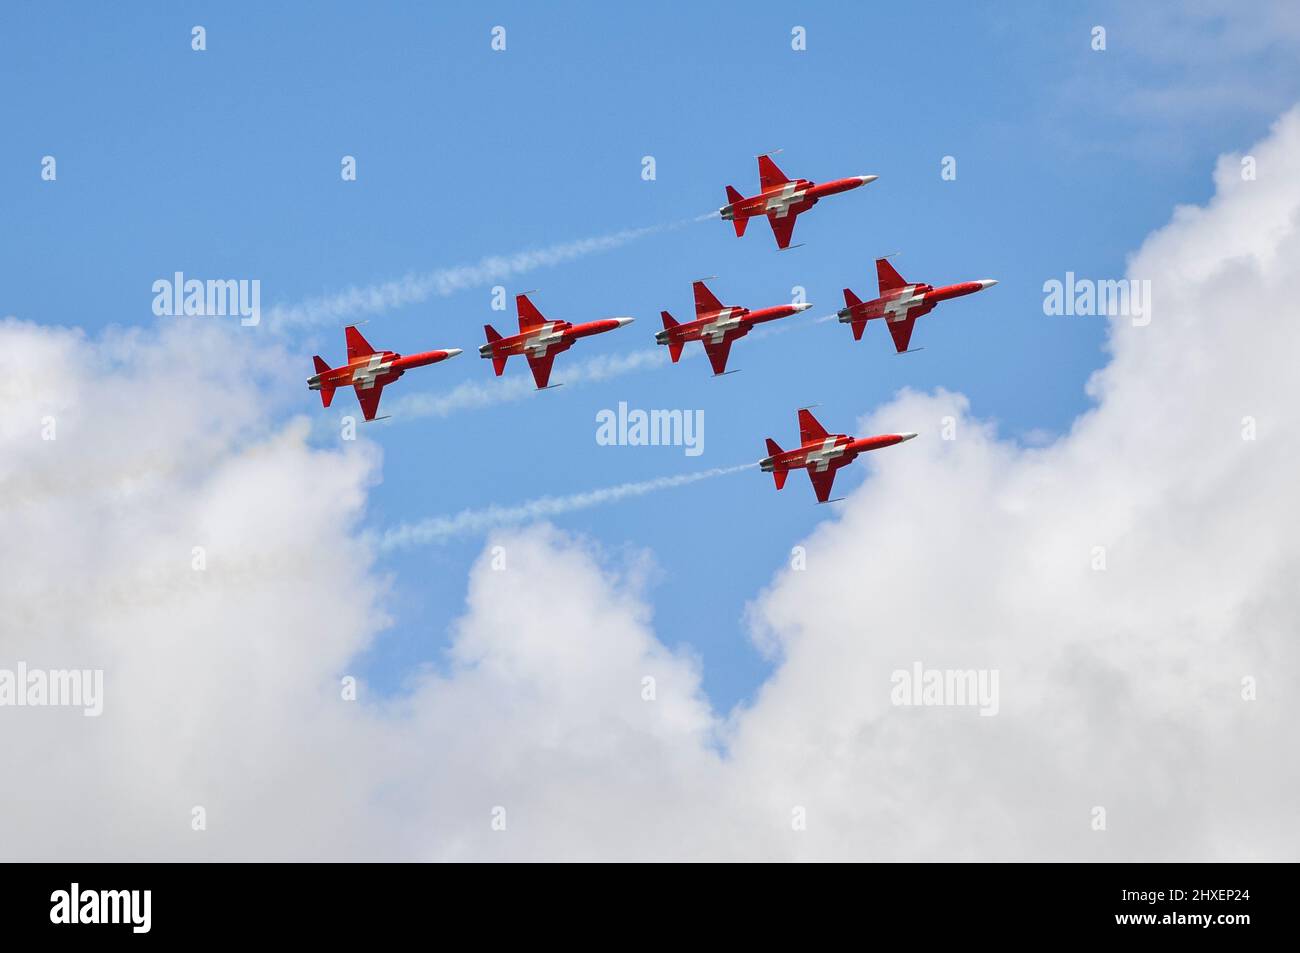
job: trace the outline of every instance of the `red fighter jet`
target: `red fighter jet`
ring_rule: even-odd
[[[965,282],[937,288],[927,284],[908,284],[885,259],[876,259],[880,297],[864,303],[849,289],[844,289],[846,307],[838,312],[840,323],[850,323],[855,340],[860,340],[868,320],[875,318],[884,318],[891,334],[898,354],[907,352],[916,318],[933,310],[938,303],[982,290],[998,283],[993,279]]]
[[[345,328],[347,351],[347,364],[332,369],[319,355],[313,357],[317,373],[308,380],[309,390],[320,391],[323,406],[329,407],[336,388],[350,385],[354,387],[366,421],[374,420],[383,388],[399,378],[409,369],[440,362],[462,353],[461,349],[435,350],[406,356],[390,351],[377,351],[369,344],[356,327],[349,326]]]
[[[794,469],[807,468],[819,504],[828,502],[836,471],[854,460],[860,453],[898,444],[916,437],[917,433],[885,434],[858,439],[841,434],[829,434],[807,408],[798,411],[801,447],[784,452],[771,437],[766,440],[769,456],[760,461],[761,471],[773,473],[777,489],[782,490],[789,472]]]
[[[748,334],[754,325],[799,313],[813,306],[807,303],[793,303],[752,311],[746,308],[723,306],[702,281],[697,281],[693,283],[696,319],[683,324],[678,322],[666,311],[661,312],[664,329],[656,333],[656,343],[668,345],[672,362],[678,362],[685,344],[690,341],[701,340],[716,376],[724,375],[731,342]]]
[[[481,358],[491,358],[496,375],[502,376],[509,356],[522,354],[526,357],[538,389],[547,389],[554,355],[569,349],[577,339],[612,330],[632,323],[633,317],[621,317],[598,320],[576,325],[561,320],[549,321],[539,312],[525,294],[518,294],[516,298],[519,328],[519,334],[504,338],[490,325],[484,325],[488,342],[479,349]]]
[[[719,210],[721,218],[732,221],[738,237],[743,235],[750,217],[765,214],[771,224],[779,249],[789,248],[796,217],[816,204],[820,198],[854,189],[876,180],[876,175],[855,176],[817,184],[805,179],[789,180],[767,154],[758,157],[761,190],[759,194],[746,198],[730,185],[726,187],[729,204]]]

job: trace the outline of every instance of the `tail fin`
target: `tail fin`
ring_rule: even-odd
[[[328,408],[331,403],[335,388],[332,386],[323,386],[320,390],[323,406]],[[314,355],[313,360],[317,376],[322,375],[331,370],[328,364],[319,356]]]
[[[732,224],[738,237],[742,236],[745,232],[749,217],[741,214],[733,213]],[[744,197],[733,187],[729,185],[726,188],[729,205],[734,207],[736,203],[743,201]]]
[[[858,297],[851,289],[845,288],[843,291],[847,309],[853,309],[860,306],[862,302]],[[866,318],[858,320],[851,320],[850,323],[855,341],[860,340],[865,329],[866,323]]]
[[[788,476],[789,470],[774,470],[772,471],[777,491],[782,489]],[[779,445],[771,438],[766,438],[766,444],[769,457],[775,456],[783,452]]]
[[[508,355],[498,355],[493,353],[492,358],[493,366],[496,376],[501,376],[505,368]],[[488,344],[490,345],[502,340],[502,336],[489,324],[485,324],[484,328]]]
[[[673,363],[678,363],[683,350],[685,342],[679,339],[675,340],[669,338],[668,343],[670,358]],[[661,311],[661,317],[665,331],[669,331],[679,326],[679,323],[666,311]]]

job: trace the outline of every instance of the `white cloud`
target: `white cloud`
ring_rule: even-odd
[[[1300,526],[1296,288],[1300,260],[1300,112],[1292,112],[1255,148],[1260,178],[1243,183],[1232,156],[1219,163],[1216,198],[1204,209],[1182,209],[1132,257],[1130,275],[1152,281],[1155,311],[1149,327],[1112,323],[1110,363],[1089,384],[1098,405],[1054,444],[1028,448],[1000,438],[961,395],[905,393],[859,423],[863,432],[907,420],[923,437],[861,462],[869,477],[807,541],[808,570],[780,572],[749,608],[756,637],[779,664],[752,704],[723,719],[702,698],[699,661],[665,647],[690,633],[654,633],[646,557],[619,556],[541,526],[492,536],[507,564],[495,570],[489,549],[470,574],[467,605],[442,669],[415,673],[400,698],[341,702],[336,681],[383,623],[382,585],[359,527],[374,450],[312,451],[298,426],[268,431],[259,404],[271,387],[230,387],[225,360],[251,361],[255,376],[276,374],[277,357],[237,336],[174,331],[155,344],[131,334],[96,341],[15,322],[0,323],[0,532],[10,544],[0,580],[0,662],[105,668],[105,714],[0,708],[0,742],[12,766],[0,791],[0,852],[14,857],[863,858],[1297,859],[1297,712]],[[918,660],[930,667],[999,669],[1000,713],[891,707],[889,674]],[[208,807],[209,830],[190,832],[190,807]],[[190,570],[190,549],[208,545],[208,572]],[[1240,679],[1258,678],[1259,700],[1241,701]],[[58,420],[58,440],[39,440],[43,415]],[[1108,830],[1090,830],[1090,809],[1105,806]],[[945,415],[957,417],[957,440],[938,439]],[[506,808],[506,831],[490,830],[493,806]],[[807,831],[791,831],[793,808],[807,809]],[[1256,419],[1259,439],[1242,440],[1243,417]],[[1093,546],[1105,546],[1106,571],[1092,570]],[[655,678],[655,701],[641,698],[646,676]]]

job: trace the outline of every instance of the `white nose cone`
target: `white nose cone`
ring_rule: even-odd
[[[907,441],[912,439],[918,436],[918,433],[914,432],[908,432],[900,435],[902,441]]]
[[[873,182],[880,177],[877,175],[864,175],[858,177],[863,185]]]
[[[631,324],[635,319],[632,317],[621,317],[614,319],[618,322],[618,326],[621,327]]]
[[[998,281],[995,279],[983,279],[978,281],[981,286],[981,290],[992,286],[998,284]]]
[[[805,302],[803,303],[796,303],[792,305],[793,309],[798,313],[805,311],[813,307],[812,303]]]
[[[457,348],[447,349],[447,359],[460,355],[464,350]]]

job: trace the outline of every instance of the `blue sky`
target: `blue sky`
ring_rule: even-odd
[[[874,172],[879,182],[820,204],[795,229],[803,247],[779,254],[762,222],[739,241],[725,222],[696,222],[506,283],[509,293],[532,288],[543,312],[576,321],[626,313],[639,322],[558,357],[553,381],[583,359],[648,348],[662,308],[688,316],[691,280],[709,274],[722,301],[762,308],[803,285],[815,307],[781,335],[738,342],[730,363],[742,372],[714,381],[701,358],[442,418],[399,420],[364,432],[383,452],[382,483],[373,489],[369,517],[376,531],[399,522],[759,459],[768,435],[787,447],[796,439],[795,407],[815,402],[827,427],[843,431],[902,387],[959,390],[1006,434],[1061,433],[1087,405],[1084,383],[1103,358],[1101,321],[1043,316],[1041,283],[1066,272],[1118,278],[1128,253],[1179,204],[1206,200],[1213,157],[1256,139],[1295,90],[1269,87],[1273,65],[1263,58],[1244,67],[1266,90],[1245,110],[1196,109],[1195,57],[1179,58],[1166,37],[1123,20],[1116,7],[942,4],[920,12],[898,5],[752,3],[673,15],[661,6],[508,4],[461,11],[426,5],[207,5],[8,7],[0,34],[2,258],[0,312],[56,326],[154,326],[151,282],[179,270],[198,277],[259,277],[265,306],[627,228],[676,222],[719,207],[727,183],[750,195],[757,186],[754,154],[779,147],[785,172],[818,180]],[[815,523],[833,516],[798,478],[777,495],[768,477],[752,471],[556,518],[611,552],[651,550],[658,567],[651,592],[660,638],[699,653],[710,699],[724,709],[749,696],[769,667],[747,638],[743,609]],[[394,622],[359,668],[376,684],[391,689],[419,662],[438,662],[482,536],[390,553]],[[483,287],[374,315],[364,331],[375,345],[405,352],[461,346],[461,359],[407,375],[384,400],[492,377],[475,353],[485,323],[513,327]],[[839,308],[843,286],[871,297],[875,255],[892,252],[904,277],[938,283],[994,276],[997,288],[941,307],[917,325],[919,353],[896,357],[879,326],[855,344],[845,327],[810,320]],[[599,447],[596,412],[619,405],[705,411],[705,454],[688,459],[679,448]],[[268,328],[230,332],[267,335],[296,353],[304,381],[314,352],[337,364],[343,353],[341,326],[277,334]],[[330,423],[356,406],[345,393],[328,412],[298,382],[268,399],[270,425],[304,414]],[[863,461],[840,476],[841,491],[906,447]],[[1107,52],[1089,49],[1092,24],[1109,24]],[[935,433],[939,421],[897,420],[895,429]],[[359,181],[341,182],[339,160],[356,155]],[[40,181],[39,160],[57,157],[58,182]],[[192,25],[207,27],[207,51],[189,49]],[[790,29],[807,27],[808,51],[791,51]],[[491,51],[489,30],[506,26],[507,52]],[[942,156],[957,157],[957,181],[940,180]],[[657,181],[641,180],[643,155],[656,157]],[[1212,49],[1214,21],[1197,28]]]

